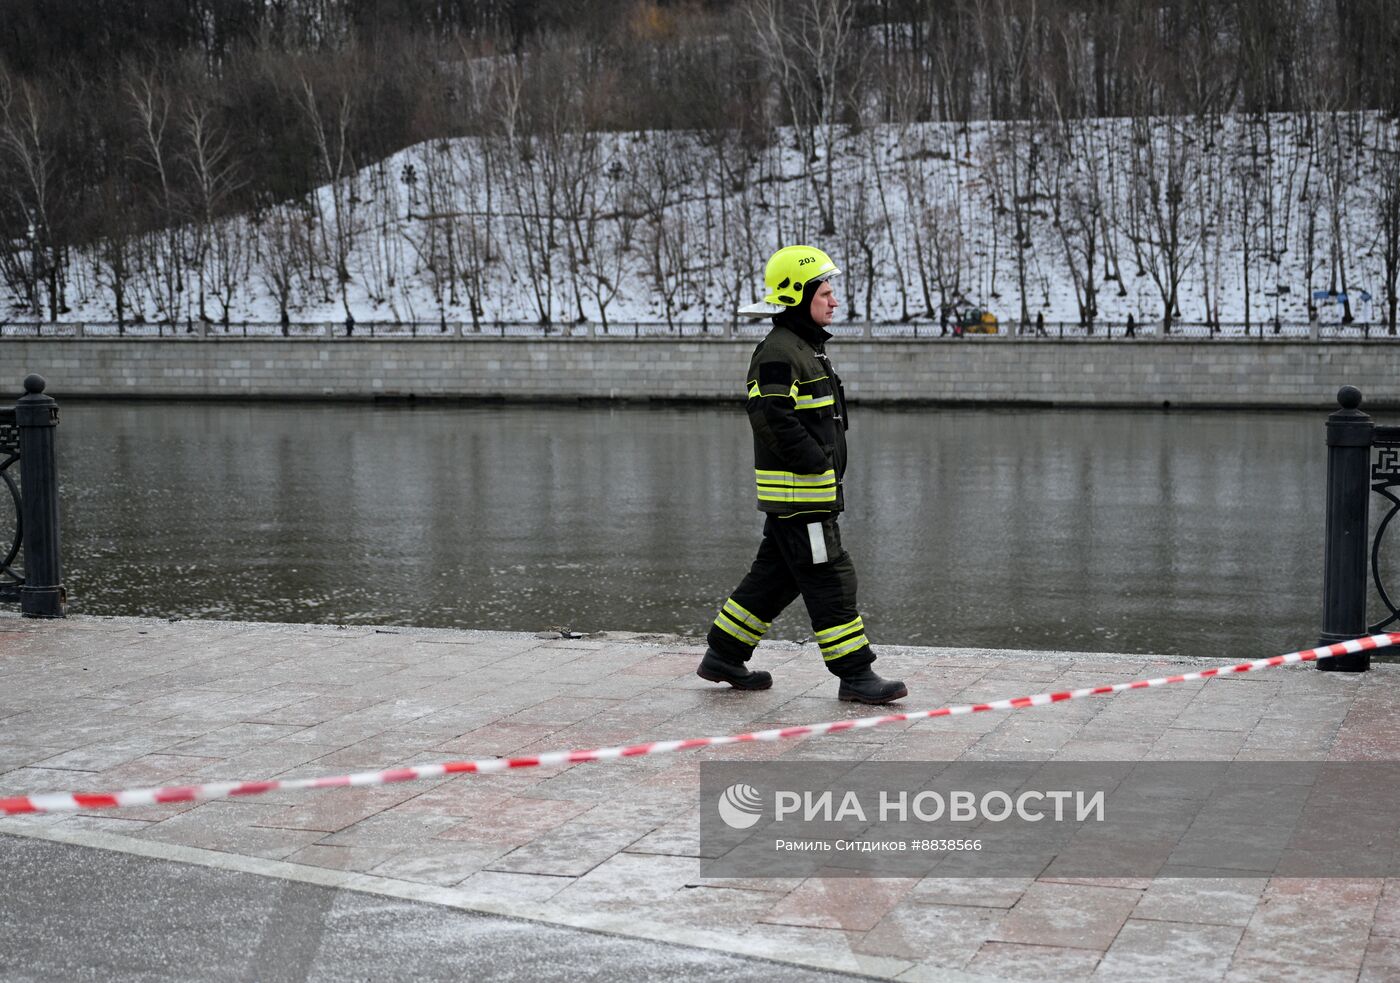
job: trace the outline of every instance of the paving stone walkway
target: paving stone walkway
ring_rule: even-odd
[[[903,878],[709,879],[699,876],[698,769],[702,760],[1391,760],[1400,758],[1400,668],[1387,665],[1362,675],[1323,673],[1305,665],[1031,709],[903,724],[803,741],[731,747],[558,769],[134,809],[2,819],[0,832],[241,870],[603,931],[900,980],[1026,980],[1379,981],[1400,978],[1400,879]],[[746,694],[705,683],[692,674],[702,648],[695,641],[622,634],[573,639],[512,633],[99,618],[44,622],[0,615],[0,795],[335,774],[441,761],[734,732],[884,712],[840,703],[813,645],[764,644],[755,663],[774,672],[773,690]],[[880,668],[907,681],[914,710],[1165,674],[1208,664],[1166,657],[884,647]]]

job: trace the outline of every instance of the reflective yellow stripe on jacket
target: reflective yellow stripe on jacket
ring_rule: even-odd
[[[818,387],[814,384],[826,381],[829,377],[824,376],[811,380],[800,380],[793,383],[785,390],[770,385],[766,392],[761,389],[757,380],[750,380],[747,394],[748,398],[777,397],[785,397],[792,400],[796,410],[812,410],[834,405],[836,396],[830,390],[830,386]],[[825,388],[827,392],[813,391],[803,391],[804,387],[820,390]]]
[[[793,384],[790,394],[794,400],[796,410],[811,410],[834,405],[835,397],[831,390],[830,384],[821,387],[815,384],[827,381],[828,376],[822,376],[811,380],[800,380]],[[802,391],[804,387],[808,389],[806,392]]]
[[[820,474],[800,474],[784,471],[755,469],[757,496],[760,501],[784,503],[835,503],[837,489],[835,471],[830,469]]]

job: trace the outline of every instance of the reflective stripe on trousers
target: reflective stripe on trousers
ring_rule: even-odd
[[[831,671],[841,676],[868,666],[875,659],[856,605],[857,582],[854,564],[840,542],[839,527],[835,518],[816,523],[767,517],[763,538],[751,568],[721,609],[709,631],[706,643],[722,658],[734,662],[746,662],[775,619],[795,598],[802,596],[824,661]],[[818,536],[825,551],[825,562],[819,562]]]

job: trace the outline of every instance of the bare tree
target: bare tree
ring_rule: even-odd
[[[1354,318],[1348,286],[1348,247],[1351,234],[1351,221],[1348,194],[1356,182],[1355,147],[1359,141],[1356,131],[1357,120],[1353,114],[1333,112],[1324,115],[1321,137],[1321,163],[1330,238],[1330,293],[1340,298],[1343,306],[1342,324],[1351,324]]]
[[[0,70],[0,159],[9,165],[5,187],[20,219],[19,237],[0,236],[0,256],[6,281],[37,319],[43,311],[40,292],[45,289],[50,320],[56,321],[64,305],[63,286],[66,247],[58,209],[62,208],[59,175],[60,163],[53,126],[55,111],[45,92],[29,81],[14,82]]]
[[[733,212],[741,207],[748,181],[743,168],[743,148],[739,128],[724,125],[716,125],[698,134],[699,150],[704,156],[699,168],[704,187],[703,193],[705,253],[710,259],[703,271],[706,281],[702,293],[704,317],[708,323],[710,306],[714,306],[717,314],[726,324],[734,320],[736,308],[746,302],[739,299],[732,274],[734,251],[730,240]],[[614,160],[612,166],[622,167],[621,162]]]
[[[755,272],[760,270],[769,243],[765,241],[771,210],[765,199],[766,190],[762,180],[762,162],[765,158],[764,153],[753,154],[750,150],[733,169],[730,176],[739,190],[723,231],[730,260],[724,295],[728,300],[727,310],[732,324],[737,321],[736,308],[760,299],[761,293],[755,294],[755,287],[762,284],[761,277],[755,279]]]
[[[933,216],[940,200],[937,196],[946,192],[946,183],[929,179],[928,166],[953,157],[953,149],[943,141],[948,129],[915,124],[918,115],[917,92],[912,88],[896,88],[891,97],[891,109],[895,122],[889,127],[890,149],[896,156],[894,169],[904,196],[902,236],[896,234],[885,177],[886,163],[878,158],[879,137],[873,127],[864,130],[878,200],[880,217],[888,235],[889,252],[900,296],[901,320],[908,321],[912,316],[909,305],[906,259],[900,238],[912,248],[912,265],[917,274],[924,316],[932,318],[934,311],[931,247],[929,239]]]
[[[235,271],[239,264],[235,253],[242,248],[233,243],[226,223],[219,220],[230,198],[242,184],[228,134],[215,123],[212,107],[202,95],[187,95],[180,119],[185,142],[182,157],[190,176],[191,261],[197,277],[198,315],[202,321],[210,321],[206,309],[206,293],[215,292],[222,305],[222,319],[226,325],[233,292],[236,288]]]
[[[554,251],[556,244],[556,214],[552,203],[559,189],[552,183],[557,175],[553,168],[540,160],[540,142],[529,125],[525,79],[516,66],[501,78],[497,124],[502,143],[501,161],[505,170],[505,181],[511,203],[510,226],[516,234],[506,240],[506,247],[524,261],[512,263],[512,278],[516,280],[522,267],[538,323],[545,325],[553,323],[555,306]]]
[[[1179,316],[1179,289],[1186,272],[1196,258],[1200,244],[1200,230],[1190,207],[1199,190],[1199,155],[1195,139],[1188,131],[1189,123],[1178,119],[1156,119],[1140,116],[1132,121],[1130,188],[1132,221],[1128,234],[1140,269],[1151,277],[1161,301],[1164,333],[1170,333],[1173,318]]]
[[[633,199],[639,207],[641,218],[639,237],[651,292],[660,301],[667,326],[673,329],[691,272],[689,265],[689,224],[679,206],[681,190],[693,177],[690,147],[682,141],[663,141],[653,136],[643,143],[636,157],[638,165],[634,173]]]
[[[131,295],[131,286],[133,258],[131,254],[135,238],[136,225],[134,217],[136,211],[128,181],[114,180],[104,184],[99,192],[95,236],[91,246],[96,279],[110,294],[119,334],[124,334],[129,311],[134,310]]]
[[[1303,120],[1296,142],[1305,146],[1302,183],[1299,196],[1303,267],[1302,273],[1310,320],[1318,319],[1318,309],[1313,293],[1321,263],[1319,256],[1319,235],[1324,196],[1320,154],[1321,130],[1316,113],[1303,113]]]
[[[260,232],[256,265],[264,284],[277,303],[284,335],[290,323],[290,305],[306,258],[309,236],[307,227],[310,221],[310,215],[299,215],[291,209],[274,208],[264,217]]]
[[[1377,193],[1373,199],[1382,264],[1382,276],[1386,302],[1386,319],[1388,334],[1397,334],[1397,307],[1400,302],[1400,202],[1400,122],[1392,120],[1378,120],[1376,125]]]
[[[384,291],[376,303],[388,303],[393,321],[402,323],[406,312],[408,321],[414,320],[416,315],[411,294],[415,286],[413,278],[407,275],[409,259],[407,254],[408,242],[395,209],[384,209],[379,211],[367,251],[371,263],[378,269]],[[362,248],[360,254],[365,254],[366,250]],[[401,304],[406,310],[400,311]]]
[[[1057,24],[1054,36],[1064,57],[1063,80],[1049,78],[1044,87],[1050,124],[1046,129],[1047,161],[1038,178],[1051,212],[1051,225],[1057,234],[1083,321],[1091,324],[1099,309],[1099,260],[1102,253],[1105,282],[1118,275],[1112,228],[1115,141],[1112,122],[1086,116],[1083,100],[1097,52],[1092,47],[1103,39],[1090,39],[1081,20],[1065,18]],[[1049,76],[1049,64],[1041,69]]]
[[[872,162],[868,155],[861,155],[852,174],[848,173],[838,194],[837,205],[843,218],[838,236],[845,275],[844,292],[848,297],[847,316],[852,319],[863,317],[869,321],[875,318],[873,293],[880,276],[877,260],[885,255],[884,246],[888,236],[885,222],[872,216],[871,189],[872,177],[879,167],[878,161]]]
[[[946,330],[942,312],[964,303],[963,280],[967,264],[966,258],[965,219],[961,212],[962,199],[958,196],[953,202],[935,209],[928,217],[928,228],[934,280],[940,296],[940,330]]]
[[[638,209],[633,200],[632,181],[620,156],[614,158],[604,170],[579,238],[587,246],[582,259],[582,288],[592,298],[605,332],[608,325],[608,307],[617,296],[629,271],[629,261],[634,253]]]
[[[1002,124],[989,143],[990,160],[986,163],[990,179],[988,186],[994,224],[1005,224],[1011,238],[1019,304],[1019,322],[1022,328],[1030,321],[1028,302],[1028,270],[1034,245],[1033,222],[1036,216],[1038,173],[1041,167],[1041,142],[1035,126],[1031,122],[1017,120]],[[1081,322],[1092,330],[1094,309],[1081,306]]]
[[[1283,265],[1291,249],[1295,208],[1299,206],[1297,189],[1299,177],[1307,158],[1299,144],[1299,128],[1297,117],[1282,118],[1267,116],[1252,117],[1258,122],[1251,143],[1262,143],[1261,155],[1262,173],[1260,180],[1261,229],[1263,257],[1271,276],[1266,293],[1275,298],[1274,318],[1277,330],[1282,295],[1291,293],[1293,287],[1285,282]]]
[[[134,72],[128,75],[125,88],[133,112],[138,134],[135,149],[136,157],[153,178],[150,194],[156,229],[141,237],[148,258],[144,268],[160,320],[173,325],[182,317],[185,285],[185,214],[177,181],[176,163],[171,145],[172,137],[167,135],[172,113],[171,96],[154,74]]]
[[[422,178],[412,183],[423,186],[422,214],[410,215],[404,226],[404,234],[418,257],[418,272],[426,271],[440,325],[446,327],[446,306],[458,304],[457,237],[455,231],[458,209],[454,196],[455,188],[451,149],[441,141],[430,141],[420,146],[410,162],[404,165],[404,179],[421,174]]]
[[[353,187],[356,171],[351,144],[351,128],[354,117],[354,103],[348,79],[335,80],[323,85],[319,94],[317,84],[304,74],[300,78],[298,98],[312,139],[320,175],[327,183],[323,192],[313,193],[309,199],[317,214],[321,252],[328,260],[342,307],[347,317],[351,316],[347,287],[351,279],[349,258],[354,246],[356,229],[355,207],[358,200]],[[323,291],[330,285],[323,283]]]
[[[841,104],[857,88],[855,76],[863,62],[858,49],[854,0],[751,0],[746,10],[760,58],[776,72],[778,85],[789,108],[798,146],[806,163],[805,170],[822,219],[820,234],[827,237],[835,232],[835,150],[840,127]]]
[[[1113,276],[1116,265],[1109,260],[1112,183],[1111,169],[1114,141],[1104,133],[1102,121],[1059,114],[1048,132],[1049,159],[1040,176],[1044,197],[1049,205],[1052,225],[1058,237],[1083,323],[1091,325],[1099,311],[1099,258],[1104,255],[1104,281]]]
[[[1225,245],[1231,233],[1230,220],[1235,213],[1229,204],[1230,197],[1238,198],[1238,189],[1226,186],[1228,172],[1221,154],[1207,150],[1202,152],[1200,164],[1202,178],[1197,191],[1189,203],[1195,207],[1195,225],[1199,238],[1197,252],[1204,320],[1212,334],[1220,330],[1222,297],[1225,274],[1224,263]],[[1189,124],[1199,129],[1201,124],[1198,118]]]
[[[860,248],[866,267],[866,311],[871,312],[876,275],[875,258],[877,251],[888,257],[900,305],[900,320],[907,323],[911,318],[908,283],[902,251],[904,231],[914,240],[916,252],[922,253],[925,209],[921,207],[926,189],[922,173],[923,162],[919,153],[911,151],[901,163],[899,173],[903,180],[906,193],[904,214],[906,219],[905,227],[897,230],[891,205],[891,190],[885,178],[886,168],[880,157],[877,131],[872,127],[864,131],[865,152],[860,163],[860,195],[851,201],[855,209],[849,216],[859,222],[853,238]],[[867,197],[872,186],[874,194],[874,216],[868,213]],[[906,147],[903,134],[897,134],[895,148]]]
[[[490,251],[493,218],[490,209],[491,166],[493,141],[485,138],[476,138],[460,153],[451,156],[455,186],[464,189],[469,196],[462,213],[452,226],[451,232],[455,239],[454,251],[457,258],[459,279],[466,296],[469,311],[474,328],[479,330],[483,313],[488,280],[487,274],[492,258]]]
[[[1088,161],[1078,153],[1074,145],[1072,125],[1060,120],[1058,126],[1052,129],[1047,165],[1042,171],[1043,193],[1049,205],[1052,227],[1056,232],[1074,291],[1082,323],[1096,309],[1096,265],[1102,216],[1101,203],[1094,200],[1088,192],[1082,171]]]
[[[1102,282],[1117,282],[1117,294],[1120,298],[1130,296],[1124,279],[1119,231],[1125,226],[1123,216],[1128,206],[1126,190],[1124,148],[1130,138],[1127,134],[1129,129],[1122,120],[1098,120],[1091,128],[1095,137],[1092,145],[1102,165],[1101,176],[1101,199],[1103,203],[1100,231],[1104,264]]]
[[[1269,230],[1265,217],[1271,209],[1267,202],[1271,196],[1265,181],[1273,169],[1269,156],[1268,120],[1255,115],[1249,115],[1233,121],[1231,139],[1221,148],[1230,163],[1224,169],[1229,177],[1230,194],[1226,202],[1222,202],[1222,214],[1227,216],[1238,247],[1242,288],[1244,331],[1248,334],[1253,318],[1253,288],[1259,285],[1254,266],[1269,252]]]
[[[218,321],[227,330],[236,298],[245,287],[249,274],[249,259],[256,233],[254,228],[246,218],[217,220],[209,228],[206,261],[206,278],[209,293],[219,306]]]
[[[575,311],[574,321],[581,324],[587,320],[583,301],[584,293],[591,292],[589,282],[594,253],[600,248],[599,238],[600,198],[602,191],[602,157],[599,135],[587,128],[588,121],[575,117],[573,125],[557,132],[555,145],[551,150],[559,175],[559,197],[571,296]]]
[[[361,242],[355,254],[357,260],[356,269],[366,296],[377,308],[389,302],[397,283],[389,256],[390,241],[404,237],[415,221],[418,202],[416,191],[416,167],[409,162],[396,171],[387,161],[381,161],[361,172],[367,188],[368,208],[357,209],[366,228],[374,233]]]

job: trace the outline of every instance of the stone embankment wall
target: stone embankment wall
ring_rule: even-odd
[[[49,393],[57,397],[100,397],[366,400],[380,398],[502,399],[507,401],[632,400],[698,401],[738,400],[753,340],[597,339],[363,339],[130,340],[0,339],[0,383],[18,391],[20,379],[32,371],[47,377]],[[851,399],[869,404],[963,403],[1009,405],[1175,407],[1335,407],[1335,391],[1344,383],[1361,387],[1369,407],[1400,405],[1400,345],[1388,342],[1298,341],[1029,340],[980,338],[932,341],[837,340],[831,348]]]

